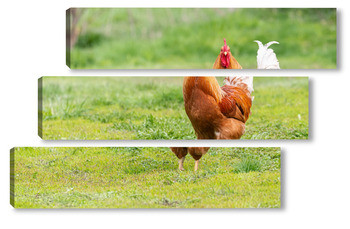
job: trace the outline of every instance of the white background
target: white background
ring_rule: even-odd
[[[122,1],[62,0],[52,1],[36,0],[14,1],[2,1],[0,17],[0,64],[1,72],[0,90],[1,108],[0,128],[1,162],[0,171],[1,187],[0,191],[1,221],[2,228],[89,228],[123,227],[168,228],[225,228],[231,226],[242,228],[349,228],[350,203],[349,199],[350,193],[349,186],[350,176],[349,167],[350,151],[348,147],[349,139],[349,103],[350,61],[349,52],[350,10],[346,5],[346,1],[312,1],[306,0],[298,1],[257,1],[192,1],[188,0],[171,3],[164,1]],[[225,75],[225,72],[202,71],[144,71],[140,70],[134,71],[72,71],[65,66],[65,10],[70,7],[109,7],[330,7],[338,7],[338,70],[297,70],[263,71],[245,70],[243,74],[269,76],[310,76],[310,141],[253,141],[215,142],[215,146],[281,146],[283,154],[282,173],[282,209],[256,209],[208,210],[204,209],[194,210],[37,210],[16,210],[9,203],[9,149],[15,146],[143,146],[198,145],[198,142],[144,141],[60,141],[42,141],[37,134],[37,79],[41,76],[68,76],[101,75],[105,76],[174,75]],[[213,143],[205,142],[210,147]]]

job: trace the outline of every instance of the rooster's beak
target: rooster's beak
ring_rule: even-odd
[[[225,57],[227,54],[227,52],[224,52]]]

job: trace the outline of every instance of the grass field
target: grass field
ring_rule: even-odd
[[[275,40],[281,44],[271,46],[275,50],[282,69],[323,69],[336,68],[336,9],[100,9],[96,8],[80,11],[81,16],[74,29],[80,34],[75,45],[67,55],[71,58],[70,68],[79,69],[194,69],[211,69],[223,43],[223,38],[226,38],[233,54],[244,69],[256,69],[256,54],[258,47],[254,40],[259,40],[265,43]]]
[[[201,160],[200,168],[197,173],[193,173],[194,161],[189,155],[185,162],[185,171],[181,172],[177,170],[177,157],[167,148],[85,148],[81,147],[61,148],[23,148],[15,148],[11,155],[11,204],[17,208],[280,208],[281,178],[280,172],[281,162],[279,148],[212,148]]]
[[[39,112],[40,135],[44,139],[96,140],[129,139],[195,139],[194,131],[184,109],[184,104],[182,94],[182,77],[42,77],[42,83],[41,98],[39,98],[42,108]],[[246,126],[246,132],[242,139],[308,139],[308,77],[254,77],[254,100],[251,115]],[[218,77],[219,84],[223,82],[223,78]]]

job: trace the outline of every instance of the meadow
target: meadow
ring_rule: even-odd
[[[185,112],[182,91],[182,77],[44,77],[39,80],[39,135],[45,140],[112,140],[117,139],[124,140],[173,139],[195,139],[195,135],[191,124]],[[242,138],[247,139],[308,139],[309,114],[308,110],[309,98],[307,77],[254,77],[254,98],[251,115],[246,125],[246,132]],[[218,77],[219,84],[223,83],[223,77]]]
[[[201,160],[200,168],[197,172],[193,172],[194,161],[189,155],[184,164],[185,171],[178,171],[177,158],[168,148],[106,147],[49,147],[45,148],[25,147],[18,147],[11,150],[11,204],[16,208],[277,208],[281,207],[281,161],[279,148],[212,148]]]
[[[78,9],[76,21],[68,33],[68,37],[74,35],[75,44],[72,48],[67,50],[67,65],[74,69],[211,69],[223,43],[223,39],[226,38],[232,53],[244,69],[256,69],[256,54],[258,47],[254,40],[259,40],[265,43],[272,41],[277,41],[281,44],[272,46],[276,53],[282,69],[329,69],[336,68],[336,39],[337,35],[336,26],[336,9],[256,9],[252,8],[248,9],[151,9],[125,9],[88,8],[84,9]]]

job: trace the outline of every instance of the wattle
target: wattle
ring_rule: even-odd
[[[230,56],[229,52],[226,56],[223,54],[221,54],[221,62],[222,66],[226,68],[229,67],[230,61]]]

